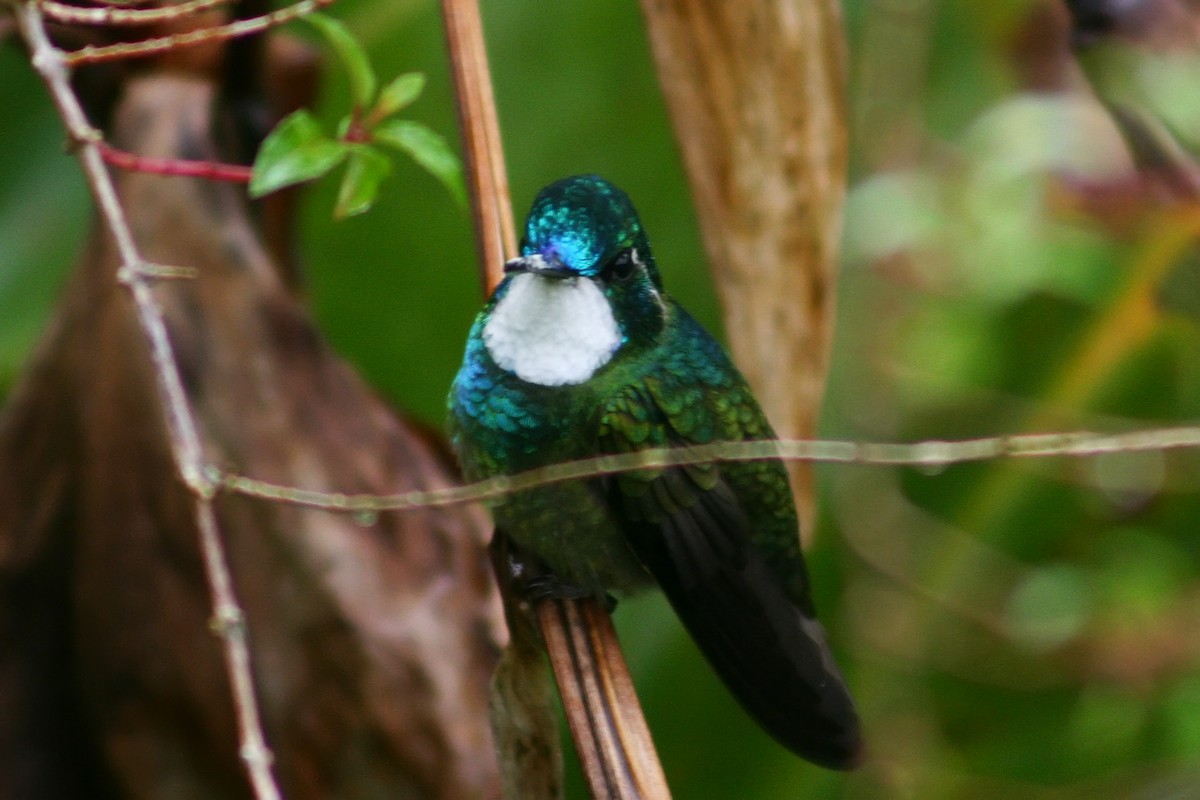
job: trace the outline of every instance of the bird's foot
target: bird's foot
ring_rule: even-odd
[[[565,580],[550,572],[544,563],[529,551],[520,547],[501,531],[497,530],[491,546],[493,562],[502,584],[512,596],[532,605],[545,600],[580,600],[594,597],[603,603],[606,610],[611,613],[616,608],[616,599],[608,594],[598,595],[594,588],[587,588]]]
[[[535,602],[545,600],[581,600],[596,597],[595,591],[576,585],[564,580],[553,574],[545,573],[527,581],[525,585],[525,597],[529,600]],[[610,613],[616,608],[617,600],[611,595],[606,593],[597,599],[604,605],[606,611]]]

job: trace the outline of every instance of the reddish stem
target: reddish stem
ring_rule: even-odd
[[[367,123],[364,122],[361,117],[361,110],[357,107],[353,110],[350,123],[342,137],[343,141],[351,143],[366,143],[371,141],[371,134]]]
[[[143,157],[113,147],[106,142],[100,141],[96,144],[104,161],[113,166],[127,170],[167,176],[196,177],[219,181],[248,183],[252,175],[251,167],[215,162]]]

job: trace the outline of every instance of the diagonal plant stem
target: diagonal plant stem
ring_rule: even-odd
[[[664,800],[670,793],[610,619],[594,600],[542,600],[534,604],[534,612],[554,671],[579,756],[593,797],[617,800]],[[485,294],[490,294],[502,277],[502,265],[517,252],[499,125],[492,90],[480,12],[476,0],[442,0],[442,9],[467,163],[481,279]],[[506,597],[506,603],[518,603],[522,598]],[[506,785],[517,785],[520,781],[506,781]]]
[[[464,150],[478,251],[481,283],[485,295],[489,295],[503,277],[502,267],[506,260],[516,255],[513,218],[500,131],[491,82],[479,9],[474,0],[443,0],[442,6]]]
[[[580,600],[551,599],[540,602],[536,610],[564,707],[585,777],[595,798],[670,798],[670,792],[648,728],[639,708],[634,713],[626,707],[636,694],[609,614],[595,598]],[[600,669],[584,670],[579,667],[598,664]]]
[[[114,241],[121,264],[117,278],[132,296],[137,320],[148,343],[171,452],[180,477],[193,496],[195,520],[213,608],[212,627],[222,643],[238,723],[240,751],[256,800],[277,800],[281,796],[271,770],[272,757],[262,729],[254,685],[243,611],[237,600],[212,501],[218,487],[204,470],[201,439],[183,385],[162,313],[153,294],[150,281],[160,268],[148,263],[140,253],[100,151],[101,133],[90,126],[70,83],[66,56],[49,41],[40,7],[32,0],[15,5],[18,28],[30,49],[32,65],[46,85],[71,140],[75,143],[78,157],[102,219]]]

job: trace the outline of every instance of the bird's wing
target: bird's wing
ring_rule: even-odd
[[[658,582],[685,626],[727,687],[756,721],[786,747],[811,761],[832,768],[849,768],[857,762],[861,748],[858,720],[851,697],[830,652],[823,630],[812,614],[787,477],[778,461],[746,464],[698,465],[623,473],[608,479],[608,492],[634,550]],[[600,444],[607,452],[752,437],[760,426],[771,433],[746,389],[750,412],[721,406],[730,399],[730,386],[715,389],[664,385],[662,375],[626,386],[605,404],[601,417]],[[753,528],[780,524],[788,526],[791,545],[780,545],[778,531],[757,537]],[[772,548],[787,550],[784,564]]]

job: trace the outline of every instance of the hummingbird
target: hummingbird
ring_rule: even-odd
[[[717,341],[664,290],[647,235],[627,194],[597,175],[580,175],[553,182],[537,195],[526,220],[519,256],[505,264],[505,275],[473,323],[448,401],[450,440],[468,480],[478,480],[592,456],[675,446],[776,438],[745,381]],[[857,764],[862,750],[857,713],[814,611],[793,498],[784,466],[778,459],[642,469],[545,485],[513,493],[492,510],[497,531],[537,558],[551,576],[537,591],[561,597],[624,595],[658,585],[711,666],[750,716],[782,745],[817,765],[844,770]]]

